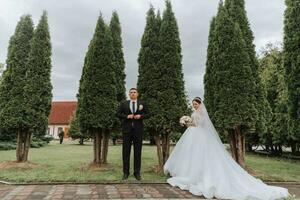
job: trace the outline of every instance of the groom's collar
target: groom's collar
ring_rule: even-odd
[[[131,99],[128,101],[133,102],[138,102],[138,99],[132,100]]]

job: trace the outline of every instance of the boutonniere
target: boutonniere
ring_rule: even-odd
[[[143,108],[143,105],[139,105],[139,110],[140,112]]]

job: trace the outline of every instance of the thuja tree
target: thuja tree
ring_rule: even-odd
[[[215,58],[216,52],[215,54],[216,48],[216,44],[217,44],[215,32],[216,17],[214,16],[211,21],[209,32],[208,44],[207,51],[207,56],[205,73],[204,78],[204,102],[211,120],[214,124],[215,123],[215,119],[214,115],[217,110],[217,108],[215,105],[215,98],[214,96],[218,87],[217,81],[216,80],[217,76],[215,76],[216,64],[216,56]],[[220,137],[224,140],[226,141],[227,139],[225,135],[226,132],[227,131],[217,126],[216,127],[217,131],[220,133]],[[218,4],[220,4],[218,8],[219,9],[223,9],[223,3],[222,1]],[[220,12],[218,9],[218,12],[219,13]]]
[[[126,96],[125,81],[126,76],[125,73],[125,62],[124,57],[122,40],[121,33],[122,32],[119,17],[116,11],[114,11],[111,18],[110,25],[110,32],[111,30],[113,48],[115,69],[116,87],[117,96],[117,100],[119,103],[119,105],[122,101],[126,100]],[[121,128],[120,120],[116,118],[114,127],[111,136],[114,142],[117,138],[121,137]]]
[[[253,133],[251,132],[247,133],[247,140],[246,142],[250,150],[252,149],[251,145],[257,145],[259,141],[259,138],[268,133],[268,125],[270,120],[269,116],[271,115],[271,111],[270,107],[266,98],[266,94],[260,79],[258,71],[258,61],[256,55],[255,49],[253,32],[251,30],[249,22],[245,8],[245,0],[225,0],[225,6],[228,11],[230,16],[239,26],[241,30],[242,37],[245,41],[245,49],[248,55],[249,59],[249,66],[251,67],[252,75],[254,79],[255,83],[255,89],[254,93],[256,100],[254,102],[258,112],[258,119],[256,122],[255,132]]]
[[[105,23],[101,15],[100,15],[98,19],[95,31],[85,58],[82,77],[81,78],[78,97],[78,108],[77,112],[80,128],[85,134],[91,134],[94,139],[94,163],[99,165],[107,162],[108,142],[110,133],[115,121],[115,113],[118,105],[115,75],[114,56],[113,52],[112,37],[109,28]]]
[[[289,122],[289,127],[290,143],[292,148],[292,152],[295,153],[300,150],[300,87],[300,49],[299,45],[300,41],[300,30],[299,23],[300,17],[299,13],[300,5],[300,0],[286,0],[286,7],[284,23],[284,62],[285,76],[285,80],[287,84],[288,92],[288,100]]]
[[[216,84],[214,96],[214,105],[216,108],[214,115],[216,126],[228,133],[230,140],[232,154],[234,159],[242,166],[244,166],[245,144],[245,133],[254,132],[257,118],[257,111],[254,103],[255,101],[255,81],[253,77],[248,54],[246,50],[246,45],[239,25],[230,16],[228,12],[222,4],[220,4],[219,12],[216,18],[215,31],[215,35],[216,39],[214,55],[215,57],[215,68],[214,66]]]
[[[125,63],[123,49],[121,33],[121,25],[119,19],[119,17],[116,11],[114,11],[110,22],[110,29],[112,37],[113,49],[114,56],[115,62],[115,72],[116,82],[117,98],[118,102],[121,102],[127,99],[125,94],[126,92],[125,85],[125,77],[126,79],[125,70]]]
[[[29,128],[29,135],[35,134],[36,135],[44,135],[48,126],[48,117],[50,113],[51,108],[52,96],[51,71],[51,45],[47,14],[45,10],[35,30],[31,43],[31,48],[27,65],[26,82],[24,89],[24,95],[26,108],[25,112],[26,114],[23,120],[26,121],[27,125]]]
[[[162,169],[163,163],[160,136],[157,126],[160,122],[160,119],[157,117],[160,111],[160,106],[158,101],[158,97],[160,89],[159,83],[160,73],[160,68],[158,65],[159,59],[161,58],[160,53],[159,35],[160,31],[161,18],[159,13],[156,15],[153,7],[151,6],[147,13],[145,30],[144,31],[141,42],[141,46],[138,59],[139,67],[138,71],[139,71],[138,79],[137,83],[137,87],[141,98],[145,100],[151,112],[152,117],[145,122],[145,127],[151,136],[156,139],[157,151],[160,171]]]
[[[180,117],[185,114],[189,113],[185,92],[182,69],[182,64],[181,47],[177,23],[170,2],[166,0],[166,8],[161,19],[159,12],[155,15],[154,9],[151,6],[147,14],[146,26],[141,43],[141,47],[139,55],[139,67],[138,88],[142,98],[144,98],[148,105],[152,116],[146,123],[147,130],[154,136],[156,142],[159,166],[158,170],[162,169],[163,165],[169,157],[169,150],[170,134],[180,130],[178,123]]]
[[[28,157],[28,153],[30,144],[31,136],[27,121],[26,120],[26,105],[24,97],[24,88],[26,85],[26,81],[25,77],[27,73],[27,69],[26,65],[29,57],[30,49],[30,42],[33,36],[33,23],[30,15],[22,16],[16,27],[14,35],[10,38],[6,63],[8,68],[4,71],[0,86],[0,125],[1,129],[7,129],[11,133],[17,133],[17,147],[16,156],[18,162],[26,162]]]
[[[159,112],[155,116],[158,120],[156,128],[160,133],[160,138],[162,145],[162,154],[161,158],[163,163],[165,163],[169,156],[169,150],[170,134],[175,132],[180,129],[178,121],[181,116],[189,112],[185,90],[182,69],[182,65],[181,44],[179,36],[179,31],[177,23],[170,1],[166,1],[166,8],[163,13],[159,35],[160,53],[157,67],[159,68],[157,71],[159,78],[155,84],[157,84],[157,103],[159,107]]]
[[[214,121],[214,115],[215,111],[214,100],[215,87],[216,87],[214,67],[215,67],[215,47],[216,43],[215,38],[216,40],[215,33],[215,17],[213,17],[211,21],[209,33],[208,43],[207,52],[207,57],[205,73],[204,78],[204,93],[205,105],[212,121]]]

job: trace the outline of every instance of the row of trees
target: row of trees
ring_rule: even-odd
[[[209,114],[220,134],[225,135],[230,142],[232,154],[236,161],[243,166],[246,147],[251,150],[254,145],[263,144],[267,151],[277,152],[281,152],[283,145],[291,146],[294,154],[296,151],[296,144],[299,144],[299,92],[299,61],[297,51],[300,50],[296,45],[300,38],[300,31],[296,29],[298,21],[296,11],[300,5],[293,1],[287,1],[287,8],[285,16],[285,30],[284,49],[283,53],[275,49],[266,52],[264,56],[260,59],[257,58],[253,41],[254,37],[249,25],[245,8],[245,4],[244,0],[227,0],[224,2],[220,1],[217,15],[212,19],[210,29],[207,56],[206,71],[204,79],[205,93],[205,101]]]
[[[188,107],[187,98],[185,93],[181,61],[182,59],[178,27],[170,2],[166,0],[166,8],[161,19],[160,12],[156,14],[152,5],[147,14],[147,20],[145,30],[141,42],[141,47],[138,60],[139,66],[139,73],[137,85],[140,95],[147,103],[152,114],[152,118],[146,121],[146,129],[156,141],[160,170],[169,155],[169,148],[170,134],[180,130],[178,120],[181,116],[190,112]],[[94,163],[99,165],[107,163],[108,140],[112,132],[119,130],[119,120],[115,117],[116,108],[121,101],[125,100],[124,73],[124,61],[122,49],[121,30],[117,13],[114,12],[109,26],[105,24],[101,15],[99,17],[93,38],[90,43],[85,59],[78,95],[78,106],[76,114],[71,123],[71,135],[80,132],[76,137],[80,137],[82,141],[84,137],[92,136],[94,142]]]
[[[246,14],[244,0],[226,0],[226,3],[220,2],[217,15],[211,21],[207,54],[206,72],[204,77],[205,93],[205,104],[214,123],[220,134],[225,135],[230,142],[233,157],[243,166],[246,147],[250,150],[254,145],[263,144],[268,150],[280,152],[283,145],[289,145],[295,153],[299,144],[299,60],[298,45],[300,38],[300,31],[296,29],[299,5],[293,1],[287,0],[287,8],[285,16],[285,35],[283,52],[275,49],[266,52],[261,59],[257,58],[253,42],[254,38]],[[30,15],[22,16],[9,43],[6,69],[3,73],[0,84],[0,129],[17,134],[17,161],[26,161],[32,134],[45,133],[52,98],[50,78],[51,66],[51,46],[46,13],[44,12],[35,31]],[[177,122],[179,118],[190,113],[184,86],[181,49],[178,26],[170,1],[166,1],[166,7],[162,15],[151,6],[147,14],[146,23],[138,59],[139,73],[137,86],[141,97],[146,101],[153,117],[146,121],[146,129],[155,140],[160,171],[169,155],[170,139],[171,134],[183,131]],[[125,100],[125,64],[122,46],[121,27],[117,13],[113,12],[110,23],[106,25],[101,14],[98,19],[93,37],[90,42],[85,58],[77,96],[78,106],[71,124],[71,133],[79,133],[78,138],[92,137],[94,142],[94,163],[98,165],[107,163],[108,142],[112,132],[119,132],[120,123],[115,114],[117,107],[121,101]]]
[[[33,134],[45,133],[48,123],[48,116],[50,111],[52,98],[52,87],[50,79],[51,67],[51,46],[49,30],[47,18],[47,14],[45,10],[35,30],[30,14],[22,16],[16,27],[15,31],[9,42],[8,53],[6,63],[6,68],[2,76],[0,84],[0,131],[17,135],[17,152],[16,150],[17,161],[22,162],[27,161],[29,148],[31,140]]]
[[[283,146],[291,147],[293,153],[295,154],[300,151],[300,102],[300,79],[299,75],[300,69],[299,55],[300,49],[298,45],[300,41],[300,29],[298,28],[300,19],[297,11],[300,7],[299,1],[294,1],[286,0],[286,7],[284,22],[284,36],[283,49],[281,49],[272,45],[268,45],[262,56],[259,60],[259,72],[262,84],[264,88],[269,109],[265,118],[267,131],[267,134],[261,134],[257,141],[253,143],[263,144],[266,148],[266,150],[276,154],[281,154]]]

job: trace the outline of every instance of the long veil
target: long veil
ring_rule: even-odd
[[[211,121],[206,108],[204,103],[202,101],[201,106],[201,110],[202,116],[200,116],[204,118],[204,123],[203,123],[205,130],[206,128],[208,132],[213,134],[219,143],[223,146],[224,146],[224,145],[221,140],[218,133],[215,128],[212,122],[213,121]]]

